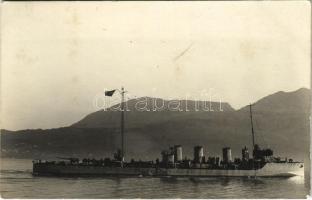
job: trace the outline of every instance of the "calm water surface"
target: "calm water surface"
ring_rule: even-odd
[[[303,177],[281,178],[257,178],[256,180],[245,178],[197,178],[193,179],[187,178],[66,178],[44,177],[33,177],[31,173],[32,169],[32,165],[31,160],[13,159],[1,159],[1,196],[4,198],[306,198],[310,187],[308,179]]]

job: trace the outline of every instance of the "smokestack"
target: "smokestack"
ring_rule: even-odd
[[[171,151],[165,150],[161,152],[162,156],[162,162],[165,163],[174,163],[175,155],[174,157],[174,152],[170,150]]]
[[[204,154],[203,151],[203,147],[201,146],[195,146],[194,149],[194,162],[197,163],[202,163],[203,158]]]
[[[231,148],[230,147],[226,147],[224,148],[223,149],[223,162],[227,163],[232,162]]]
[[[174,160],[175,162],[179,162],[182,161],[183,157],[182,150],[182,146],[180,145],[175,145],[174,148]]]

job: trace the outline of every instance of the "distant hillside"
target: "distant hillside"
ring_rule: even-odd
[[[310,109],[311,103],[311,97],[310,90],[305,88],[301,88],[301,89],[291,92],[283,92],[281,91],[268,96],[261,99],[254,104],[253,109],[257,111],[265,112],[286,113],[310,113],[311,107]],[[248,110],[249,112],[249,107],[247,106],[239,110]]]
[[[180,104],[172,102],[170,105],[170,101],[157,98],[143,97],[136,99],[132,99],[126,102],[127,110],[130,110],[126,114],[126,126],[130,128],[143,126],[147,124],[156,123],[167,121],[179,117],[186,115],[190,115],[197,114],[205,109],[211,109],[215,112],[220,112],[221,108],[223,112],[234,111],[234,109],[227,103],[222,103],[221,105],[217,102],[209,102],[185,100],[174,100]],[[80,121],[72,125],[72,127],[88,128],[103,127],[120,127],[120,113],[110,108],[107,110],[102,110],[92,113],[88,115]],[[179,109],[175,109],[174,111],[169,110],[170,108],[178,108],[182,111],[176,111]],[[150,111],[146,111],[138,110],[144,107]],[[163,110],[157,110],[156,107],[163,107]],[[213,112],[204,112],[205,115],[208,115]],[[119,104],[112,106],[116,108],[120,106]]]
[[[215,112],[197,111],[191,105],[188,112],[175,112],[167,110],[154,112],[144,112],[131,109],[141,99],[135,99],[128,102],[130,111],[126,113],[126,150],[128,158],[132,157],[146,159],[154,159],[160,156],[160,151],[174,144],[182,144],[185,155],[192,157],[192,147],[199,144],[205,146],[205,155],[221,155],[221,148],[225,146],[231,146],[235,156],[240,156],[241,149],[245,144],[250,148],[251,140],[250,122],[248,106],[236,111],[227,103],[222,104],[223,112],[217,111],[218,103],[213,104]],[[119,146],[120,138],[119,127],[120,113],[111,110],[92,113],[70,127],[46,130],[26,130],[14,132],[6,131],[1,131],[1,151],[3,157],[18,157],[43,158],[59,156],[96,157],[110,156]],[[291,156],[301,160],[309,153],[309,131],[310,89],[300,89],[293,92],[279,92],[260,99],[253,107],[253,113],[257,143],[263,146],[272,148],[276,154],[283,156]],[[181,101],[181,104],[192,105],[192,102]],[[148,102],[154,102],[154,98],[148,98]]]

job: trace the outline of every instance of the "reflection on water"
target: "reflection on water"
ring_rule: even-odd
[[[309,192],[308,188],[310,187],[309,179],[299,176],[288,178],[222,178],[218,177],[210,178],[174,178],[170,177],[160,178],[115,178],[111,177],[107,178],[78,178],[34,177],[31,174],[31,161],[27,160],[13,160],[11,159],[1,163],[1,195],[5,198],[305,198]]]

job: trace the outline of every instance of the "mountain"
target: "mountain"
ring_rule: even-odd
[[[220,112],[222,109],[224,112],[233,111],[235,110],[227,103],[223,103],[215,102],[210,102],[186,100],[164,100],[159,98],[141,97],[142,98],[132,99],[126,102],[125,105],[127,111],[126,114],[126,127],[131,128],[138,127],[153,123],[157,123],[175,119],[185,115],[191,115],[199,112],[205,110],[212,110],[215,112]],[[120,104],[117,104],[106,110],[102,110],[92,113],[88,115],[84,118],[76,123],[72,125],[72,127],[83,128],[94,128],[105,127],[118,128],[120,125],[120,113],[112,108],[120,108]],[[209,112],[205,112],[206,115],[213,111]]]
[[[226,102],[221,105],[222,111],[220,111],[220,103],[210,103],[214,111],[202,111],[204,103],[200,101],[200,106],[196,107],[193,101],[179,101],[180,108],[184,108],[183,111],[170,111],[169,101],[164,101],[165,109],[158,111],[139,111],[135,105],[153,110],[153,101],[161,102],[161,99],[143,98],[127,100],[128,111],[126,113],[126,134],[125,132],[127,158],[155,159],[160,156],[160,150],[167,149],[170,145],[179,144],[183,145],[183,152],[187,157],[192,157],[193,145],[204,145],[205,155],[221,155],[221,149],[225,146],[231,146],[234,156],[238,157],[243,146],[251,147],[251,129],[249,113],[249,107],[246,106],[236,111]],[[44,130],[25,130],[13,132],[5,130],[1,130],[1,153],[3,157],[51,158],[56,156],[97,157],[111,156],[114,151],[119,147],[120,141],[119,127],[120,123],[120,114],[111,108],[106,111],[99,111],[92,113],[73,125],[63,128]],[[310,103],[310,90],[305,88],[292,92],[278,92],[261,99],[252,106],[256,141],[260,146],[273,148],[275,155],[288,156],[301,160],[309,153],[309,125]],[[176,103],[170,107],[174,107],[179,103]],[[187,104],[188,111],[185,110]]]
[[[267,96],[263,98],[258,101],[253,105],[253,109],[258,111],[265,112],[286,113],[310,113],[310,109],[311,99],[310,90],[306,88],[301,88],[301,89],[291,92],[285,92],[281,91]],[[239,110],[248,110],[249,112],[249,108],[247,105]]]

